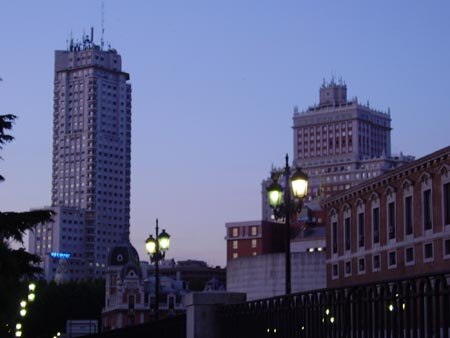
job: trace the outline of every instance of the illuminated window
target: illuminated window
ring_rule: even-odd
[[[257,230],[258,230],[256,226],[252,226],[251,229],[251,234],[252,236],[256,236],[257,234]]]
[[[238,253],[233,253],[232,258],[233,256],[233,260],[234,259],[238,258]]]
[[[238,249],[238,241],[236,240],[235,239],[232,243],[233,249]]]
[[[257,246],[257,240],[256,239],[252,239],[251,243],[251,247],[254,248],[258,247]]]
[[[236,227],[234,228],[232,228],[232,235],[233,237],[237,237],[238,235],[238,228]]]

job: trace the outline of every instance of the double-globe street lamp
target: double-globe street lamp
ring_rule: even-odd
[[[161,233],[159,233],[158,220],[157,218],[156,221],[155,238],[150,234],[145,242],[146,250],[149,255],[151,262],[155,264],[155,320],[159,320],[159,290],[160,286],[159,271],[159,263],[165,256],[165,252],[169,249],[170,241],[170,235],[163,229]]]
[[[291,292],[291,263],[290,240],[290,221],[293,213],[300,213],[303,205],[303,200],[307,194],[308,190],[308,176],[297,167],[295,172],[291,175],[291,168],[288,163],[289,159],[287,153],[285,158],[286,162],[285,167],[283,172],[272,171],[271,176],[272,183],[267,188],[269,205],[273,208],[275,220],[284,218],[285,222],[285,292],[288,296]],[[278,182],[281,175],[283,175],[284,181],[284,186],[282,187]]]

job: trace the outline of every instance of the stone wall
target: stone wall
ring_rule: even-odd
[[[283,252],[278,254],[269,254],[252,257],[245,257],[236,259],[228,262],[227,271],[227,292],[239,292],[247,294],[247,300],[251,300],[271,297],[285,294],[285,256]],[[319,252],[309,253],[305,252],[291,253],[292,293],[324,288],[326,287],[325,252]]]

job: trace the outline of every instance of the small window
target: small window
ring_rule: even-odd
[[[232,243],[233,249],[238,249],[238,241],[236,240],[235,239]]]
[[[350,251],[351,249],[351,240],[350,242],[351,236],[351,231],[350,218],[345,218],[345,249],[346,251]]]
[[[233,237],[237,237],[238,235],[238,228],[236,227],[234,228],[232,228],[232,235]]]
[[[447,183],[443,185],[443,191],[444,197],[443,195],[443,200],[444,206],[443,204],[444,214],[444,219],[445,225],[449,225],[450,223],[450,183]]]
[[[358,261],[358,272],[362,273],[365,272],[365,258],[360,258]]]
[[[257,231],[258,230],[256,226],[252,226],[251,229],[251,234],[252,236],[256,236],[258,234]]]
[[[338,250],[337,249],[337,222],[333,222],[332,225],[332,230],[333,244],[332,242],[333,248],[333,253],[336,254]]]
[[[256,239],[252,239],[251,244],[252,248],[256,248],[257,246],[257,240]]]
[[[412,200],[412,196],[409,196],[405,198],[405,231],[406,235],[412,235],[413,233],[413,215]]]
[[[380,243],[379,230],[379,208],[377,207],[372,210],[373,215],[372,216],[373,237],[373,242],[374,244],[378,244]]]
[[[430,189],[423,191],[423,213],[424,229],[427,230],[431,230],[432,228],[432,204],[431,189]]]
[[[365,236],[364,232],[365,228],[364,221],[364,213],[359,213],[358,216],[358,247],[364,247],[365,240]]]
[[[347,276],[351,275],[351,261],[347,261],[346,263],[345,261],[345,276]]]
[[[410,265],[414,264],[414,249],[413,247],[409,247],[405,249],[405,265]]]
[[[388,253],[388,268],[395,268],[397,263],[396,258],[396,251],[393,251]]]
[[[238,258],[238,253],[233,253],[232,258],[233,256],[233,260],[234,259]]]
[[[392,202],[388,204],[388,235],[390,240],[395,239],[396,230],[395,208],[395,204],[396,203]]]
[[[381,264],[380,255],[374,255],[373,258],[373,271],[379,271],[381,268]]]
[[[444,258],[450,258],[450,239],[445,239],[444,242]]]
[[[433,260],[434,257],[433,252],[433,243],[428,243],[424,244],[424,262],[428,262]]]
[[[336,276],[337,278],[339,274],[338,271],[338,264],[333,264],[332,269],[332,276],[336,278]]]

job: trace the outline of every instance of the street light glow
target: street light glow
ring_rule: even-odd
[[[26,309],[21,309],[20,312],[20,316],[25,317],[27,312]]]
[[[35,291],[36,286],[35,283],[30,283],[28,286],[29,290],[31,291]]]
[[[24,300],[23,299],[20,303],[21,308],[25,308],[27,304],[28,303]]]
[[[33,301],[35,300],[35,294],[34,293],[30,293],[29,295],[28,293],[28,301],[32,302]]]

